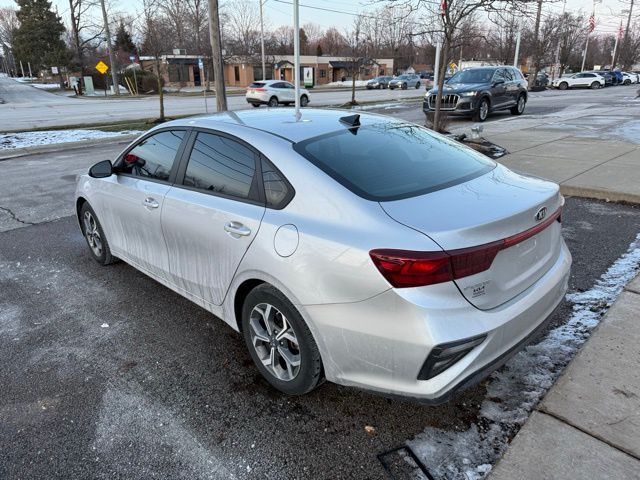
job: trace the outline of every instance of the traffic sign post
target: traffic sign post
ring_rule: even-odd
[[[205,113],[208,113],[208,108],[206,94],[206,82],[203,81],[205,76],[203,59],[199,57],[198,62],[198,67],[200,71],[200,81],[202,86],[203,84],[203,95],[205,107]]]
[[[135,94],[138,95],[138,91],[137,78],[136,69],[137,68],[133,67],[134,80]],[[134,64],[135,62],[136,57],[133,55],[132,54],[129,58],[131,63]]]
[[[105,98],[107,95],[108,78],[106,74],[109,68],[107,64],[106,65],[103,61],[99,61],[95,66],[95,69],[100,73],[104,75],[105,87]]]

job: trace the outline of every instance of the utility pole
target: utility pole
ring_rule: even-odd
[[[208,0],[209,9],[210,41],[212,49],[212,54],[214,81],[216,96],[216,103],[217,111],[227,111],[227,105],[224,78],[224,67],[221,46],[221,37],[219,15],[218,0]]]
[[[519,26],[516,38],[516,42],[514,58],[513,66],[517,68],[519,68],[519,53],[521,38],[521,30]]]
[[[299,15],[299,0],[293,0],[294,28],[294,67],[295,69],[294,74],[295,96],[295,112],[296,120],[299,120],[300,116],[300,46]]]
[[[617,61],[618,46],[622,28],[622,20],[620,23],[619,29],[616,35],[612,57],[611,70],[613,71],[615,68]]]
[[[105,31],[105,34],[109,59],[111,70],[112,81],[114,88],[115,95],[119,96],[120,94],[119,86],[117,76],[117,69],[115,59],[112,48],[110,31],[109,28],[108,19],[105,4],[105,0],[100,0]]]
[[[628,49],[629,44],[628,39],[629,41],[629,32],[632,14],[634,4],[634,0],[630,0],[630,5],[627,20],[626,29],[624,33],[624,38],[622,46],[623,49]],[[615,66],[612,66],[612,71],[614,67]]]
[[[434,86],[438,86],[439,84],[440,61],[441,51],[441,43],[439,40],[436,44],[436,48],[434,64]]]
[[[260,16],[261,38],[261,49],[262,71],[262,80],[266,80],[266,68],[265,61],[264,38],[264,27],[263,10],[263,6],[266,0],[259,0],[260,4]]]
[[[534,68],[533,75],[529,74],[528,85],[529,89],[535,86],[537,78],[539,66],[540,49],[539,34],[541,18],[542,6],[543,0],[538,0],[538,6],[534,30]]]
[[[560,77],[560,63],[559,59],[561,46],[562,36],[558,42],[555,58],[554,67],[552,73],[552,80],[556,78],[556,73],[558,73],[558,77]],[[560,30],[563,34],[564,32],[565,20],[564,16],[566,7],[566,0],[563,0],[563,6],[561,19],[562,24]]]

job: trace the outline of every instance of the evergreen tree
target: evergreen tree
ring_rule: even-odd
[[[33,70],[37,71],[44,67],[55,66],[63,66],[68,63],[70,56],[67,48],[62,38],[65,28],[61,20],[51,9],[51,2],[47,0],[15,0],[19,8],[16,14],[19,21],[19,26],[14,33],[13,44],[16,61],[20,60],[25,64],[29,61]]]
[[[128,54],[133,54],[137,51],[134,43],[130,34],[126,29],[122,21],[121,21],[117,30],[115,40],[115,47],[117,51],[124,52]]]

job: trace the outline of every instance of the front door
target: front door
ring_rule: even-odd
[[[223,134],[197,132],[183,177],[178,176],[176,183],[166,195],[162,213],[162,227],[167,246],[169,259],[170,281],[179,288],[216,306],[222,303],[238,266],[257,233],[265,210],[264,202],[260,201],[256,164],[257,157],[253,150],[241,142]]]
[[[505,104],[507,101],[507,79],[505,73],[505,69],[501,68],[496,70],[492,78],[492,83],[493,85],[491,89],[492,97],[492,107],[498,107]],[[502,83],[495,83],[501,79]]]
[[[175,161],[186,133],[184,130],[168,130],[146,137],[129,150],[116,164],[118,173],[105,182],[100,182],[99,203],[105,206],[99,215],[114,254],[157,276],[164,278],[168,267],[168,258],[160,221],[165,196],[169,190],[175,166]]]

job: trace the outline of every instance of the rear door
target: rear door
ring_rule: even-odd
[[[167,193],[162,214],[162,228],[168,251],[170,279],[176,286],[216,306],[221,304],[238,266],[257,233],[265,211],[258,155],[248,144],[226,134],[209,131],[193,131],[177,176],[176,183]]]
[[[171,129],[152,134],[142,139],[124,154],[116,163],[118,174],[111,177],[108,182],[101,182],[99,196],[103,208],[100,217],[115,255],[122,257],[153,274],[164,278],[168,267],[168,259],[160,222],[165,195],[169,190],[177,169],[177,160],[181,153],[187,130]]]

